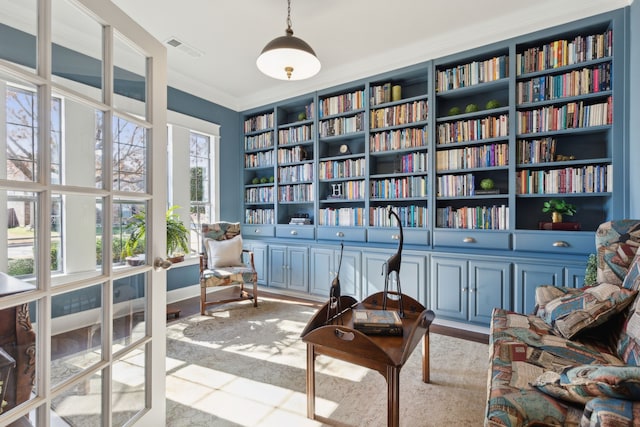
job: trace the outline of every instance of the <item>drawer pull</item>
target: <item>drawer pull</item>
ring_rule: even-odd
[[[553,243],[553,247],[569,247],[570,245],[565,241],[557,241]]]
[[[399,240],[399,235],[397,234],[392,234],[391,237],[392,240]]]
[[[344,237],[344,233],[340,231],[336,233],[336,236],[339,237]]]
[[[254,229],[254,233],[258,234],[262,231],[260,229]]]
[[[475,238],[471,237],[465,237],[463,240],[464,243],[476,243],[476,242]]]
[[[290,234],[294,236],[298,234],[297,230],[292,230],[291,229]]]

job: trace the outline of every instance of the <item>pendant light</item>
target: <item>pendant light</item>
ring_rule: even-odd
[[[312,77],[319,72],[321,65],[312,48],[303,40],[294,36],[291,23],[291,0],[287,0],[288,4],[286,35],[275,38],[265,46],[256,62],[258,69],[263,73],[270,77],[282,80],[301,80]]]

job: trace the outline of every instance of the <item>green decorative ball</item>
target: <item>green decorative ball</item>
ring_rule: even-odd
[[[460,114],[461,113],[461,109],[458,107],[452,107],[449,111],[449,115],[451,116]]]
[[[500,107],[500,103],[498,100],[494,99],[489,101],[488,101],[486,105],[486,109],[491,109],[498,108]]]
[[[467,113],[477,112],[478,110],[478,106],[475,104],[471,103],[466,106],[465,111]]]
[[[264,184],[268,182],[268,181],[267,177],[263,177],[260,179],[260,183]]]
[[[274,182],[274,176],[270,176],[269,178],[269,182],[272,183]]]
[[[480,187],[484,190],[492,190],[494,187],[494,182],[493,180],[489,178],[484,178],[486,179],[482,179],[480,183]]]
[[[298,120],[300,120],[301,121],[306,119],[306,113],[304,112],[300,112],[298,115]]]
[[[254,184],[258,184],[260,181],[261,180],[257,177],[255,177],[252,179],[252,183]]]

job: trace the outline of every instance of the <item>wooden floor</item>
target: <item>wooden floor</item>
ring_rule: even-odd
[[[487,344],[489,340],[487,334],[439,325],[431,325],[430,331],[438,334],[451,336],[471,341],[483,343]],[[178,318],[175,314],[170,313],[175,312],[179,310],[179,317],[185,317],[200,313],[199,301],[199,297],[189,298],[189,299],[169,304],[167,308],[168,315],[166,319],[170,322]],[[273,299],[278,299],[297,302],[310,305],[319,308],[324,304],[321,302],[288,296],[280,295],[263,291],[259,291],[258,304],[260,303],[260,297],[265,297]]]

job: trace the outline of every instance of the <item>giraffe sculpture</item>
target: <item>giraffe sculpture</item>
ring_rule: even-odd
[[[327,314],[327,323],[329,323],[332,318],[340,314],[342,310],[341,309],[340,299],[341,295],[340,279],[339,278],[344,247],[344,243],[341,242],[341,248],[339,264],[337,272],[335,277],[332,281],[330,289],[329,304]]]
[[[385,274],[385,280],[382,307],[386,311],[387,302],[387,298],[389,290],[389,279],[392,272],[396,272],[397,295],[398,299],[399,313],[400,317],[404,317],[404,313],[402,299],[402,294],[400,280],[401,254],[403,246],[403,228],[399,217],[392,207],[387,207],[389,220],[393,216],[395,217],[399,228],[399,242],[397,252],[390,257],[388,259],[383,266],[383,274]]]

